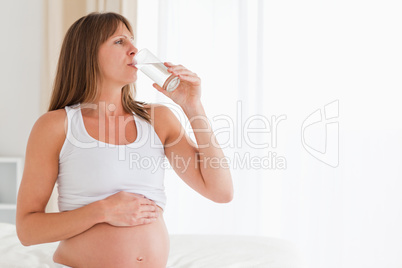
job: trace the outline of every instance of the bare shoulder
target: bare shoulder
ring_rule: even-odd
[[[172,110],[168,107],[164,105],[160,104],[148,104],[144,106],[144,107],[151,118],[151,122],[156,132],[164,145],[169,139],[174,138],[182,131],[182,127],[180,122]]]
[[[39,117],[35,123],[33,128],[42,134],[46,135],[47,134],[53,134],[57,135],[58,134],[65,133],[65,127],[67,127],[67,115],[65,109],[57,109],[59,110],[50,111],[46,113]]]
[[[149,103],[151,104],[146,104],[144,107],[149,115],[151,116],[151,121],[157,120],[157,121],[161,120],[165,120],[170,118],[170,117],[174,116],[173,112],[167,106],[160,104],[155,104]]]
[[[31,145],[31,147],[37,147],[34,145],[41,145],[42,148],[47,148],[50,146],[53,150],[60,151],[63,144],[66,136],[67,124],[67,117],[65,109],[59,109],[57,110],[51,111],[44,114],[38,118],[33,127],[29,138],[28,145]]]
[[[45,123],[43,124],[50,123],[57,123],[55,124],[62,122],[64,123],[65,118],[66,120],[67,115],[65,109],[59,109],[51,111],[45,113],[38,118],[37,123]]]

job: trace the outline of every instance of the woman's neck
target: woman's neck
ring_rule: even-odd
[[[86,115],[93,117],[103,117],[116,116],[125,115],[126,113],[123,107],[122,102],[122,88],[116,88],[112,90],[99,89],[100,94],[98,98],[94,101],[85,105],[81,108],[90,108],[85,111]]]

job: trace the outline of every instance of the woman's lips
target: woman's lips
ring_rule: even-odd
[[[132,59],[131,63],[128,64],[128,65],[137,69],[136,64],[137,63],[135,59]]]

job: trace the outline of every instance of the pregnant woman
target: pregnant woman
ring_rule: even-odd
[[[201,93],[200,78],[194,73],[182,66],[165,63],[171,73],[182,80],[179,86],[174,92],[167,92],[156,84],[153,86],[180,106],[190,121],[195,134],[196,143],[192,142],[173,113],[166,106],[145,104],[134,100],[135,92],[133,84],[137,77],[137,69],[133,64],[133,58],[138,50],[133,44],[133,33],[129,22],[118,13],[91,13],[75,22],[67,32],[61,50],[49,111],[40,117],[33,126],[27,145],[24,171],[17,202],[17,232],[21,243],[26,246],[61,241],[53,257],[55,263],[61,267],[88,268],[133,268],[137,267],[166,268],[169,251],[169,238],[163,217],[166,200],[162,160],[166,157],[180,178],[198,193],[213,201],[221,203],[230,202],[233,197],[233,187],[229,168],[207,120],[200,98]],[[60,213],[46,213],[45,209],[56,181],[58,186]],[[161,163],[156,166],[140,165],[146,163]]]

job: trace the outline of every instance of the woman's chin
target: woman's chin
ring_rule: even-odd
[[[136,80],[136,76],[135,79],[126,79],[128,80],[124,81],[124,85],[122,82],[122,87],[123,87],[127,85],[129,85],[135,83],[137,79]]]
[[[129,78],[129,84],[132,83],[136,82],[137,81],[137,77],[136,73],[133,77],[132,76],[130,80]]]

